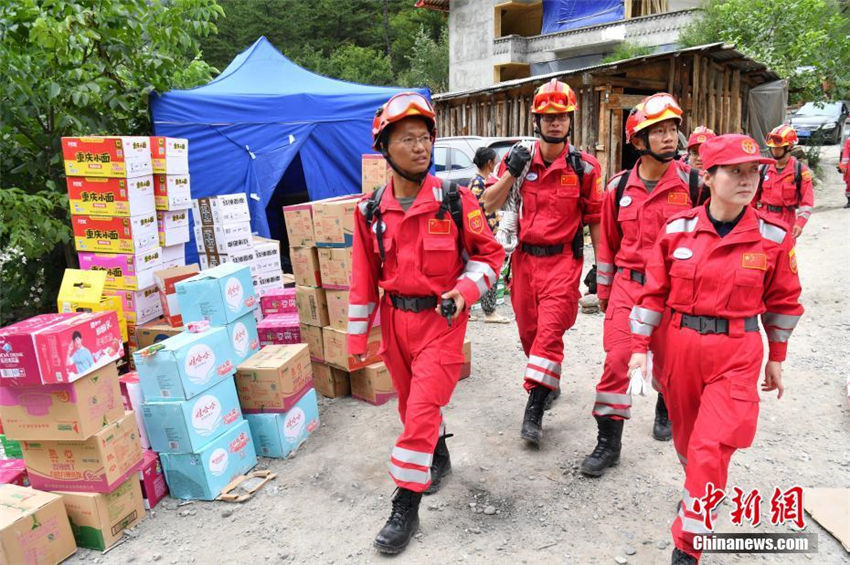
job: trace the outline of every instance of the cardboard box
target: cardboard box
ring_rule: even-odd
[[[253,281],[248,267],[226,263],[179,282],[175,286],[181,313],[184,323],[207,320],[214,325],[224,325],[233,321],[252,311],[259,301],[253,290]]]
[[[349,372],[357,370],[381,360],[378,351],[381,339],[381,327],[373,327],[369,332],[367,344],[367,357],[365,361],[359,361],[352,355],[348,355],[347,333],[330,327],[323,327],[324,356],[327,363],[338,367]]]
[[[15,458],[17,459],[0,459],[0,484],[12,484],[25,487],[30,485],[25,463],[23,459]]]
[[[166,269],[186,265],[185,254],[185,243],[172,246],[167,246],[162,248],[162,269]]]
[[[80,176],[129,178],[153,174],[149,141],[148,137],[130,136],[88,136],[86,137],[62,137],[61,142],[66,176]]]
[[[255,256],[253,248],[239,251],[234,251],[228,254],[221,254],[216,251],[206,251],[199,254],[199,260],[202,270],[206,270],[225,263],[232,263],[241,266],[245,266],[249,268],[252,276],[256,276],[255,269]]]
[[[290,273],[284,273],[283,278],[284,288],[293,288],[296,286],[295,279],[294,275]]]
[[[312,361],[324,361],[324,349],[323,332],[321,327],[302,323],[300,324],[301,340],[308,345],[308,348]]]
[[[374,405],[381,405],[398,395],[393,385],[392,379],[388,371],[383,362],[379,362],[370,365],[360,370],[351,373],[350,377],[351,381],[351,395],[356,398],[363,400]]]
[[[96,433],[109,423],[122,417],[124,413],[119,385],[116,363],[109,364],[71,383],[14,387],[0,387],[0,414],[6,435],[14,440],[83,440]]]
[[[367,194],[387,184],[391,178],[391,171],[386,161],[382,155],[374,154],[362,154],[361,185],[361,192]]]
[[[312,365],[314,384],[316,390],[326,397],[331,398],[335,398],[350,395],[351,391],[349,373],[337,368],[321,363],[313,362]]]
[[[125,318],[130,322],[136,325],[143,324],[156,319],[163,315],[163,310],[158,291],[157,286],[152,286],[139,290],[125,290],[105,289],[103,293],[107,296],[116,296],[120,298]]]
[[[280,270],[276,272],[261,273],[253,276],[253,279],[255,292],[260,299],[268,293],[278,291],[284,288],[283,285],[283,274]]]
[[[322,286],[320,266],[318,255],[318,250],[314,247],[299,247],[290,249],[290,258],[296,285],[301,286],[318,287]]]
[[[290,247],[315,247],[315,239],[313,229],[313,207],[312,203],[304,203],[295,205],[287,206],[283,208],[284,220]]]
[[[194,276],[200,272],[196,263],[191,265],[183,266],[160,270],[154,273],[155,282],[158,292],[163,314],[166,322],[173,327],[178,327],[183,325],[183,323],[175,286],[178,282]]]
[[[137,471],[142,459],[142,452],[134,413],[126,412],[124,417],[112,423],[84,441],[22,441],[22,448],[32,487],[43,490],[64,490],[78,492],[95,492],[108,493]]]
[[[140,444],[145,449],[150,449],[150,444],[145,425],[142,411],[144,406],[144,397],[137,371],[131,371],[119,376],[119,386],[124,410],[133,412],[139,432]]]
[[[133,254],[113,254],[86,252],[78,253],[81,270],[106,271],[104,288],[111,289],[137,290],[155,285],[154,272],[162,267],[162,250],[159,246]]]
[[[330,326],[341,331],[347,331],[348,323],[348,316],[349,294],[348,290],[332,290],[326,290],[326,297],[327,301]]]
[[[195,223],[194,232],[198,253],[213,252],[224,255],[244,251],[253,250],[252,235],[250,222],[210,226],[202,226]]]
[[[255,274],[269,272],[279,272],[282,270],[280,254],[280,241],[254,236],[253,240],[254,244],[255,264]]]
[[[284,458],[299,448],[306,441],[307,437],[319,427],[319,417],[316,393],[314,389],[310,389],[286,414],[247,414],[246,419],[250,427],[256,452],[260,455],[273,458]]]
[[[63,501],[61,496],[15,485],[0,485],[0,563],[12,565],[22,564],[43,565],[53,565],[62,562],[76,551],[76,545]]]
[[[155,507],[158,502],[168,495],[168,489],[160,461],[158,455],[152,451],[148,449],[143,451],[143,462],[142,467],[138,473],[144,505],[145,509],[151,509]]]
[[[122,341],[127,341],[129,337],[126,318],[126,314],[120,297],[110,296],[104,296],[106,275],[105,271],[87,271],[75,269],[65,269],[57,300],[57,308],[59,313],[90,312],[115,312],[118,318],[119,328]]]
[[[314,202],[313,210],[314,230],[315,241],[317,247],[351,247],[353,243],[355,208],[361,197],[360,195],[352,195]]]
[[[96,312],[97,313],[49,314],[37,316],[0,329],[0,385],[11,386],[72,382],[120,358],[124,352],[116,312]]]
[[[263,315],[290,313],[297,313],[297,308],[295,300],[295,288],[279,288],[281,289],[271,290],[260,298],[260,304]]]
[[[188,155],[188,140],[181,138],[174,138],[158,136],[150,136],[150,143],[151,156],[153,172],[159,174],[189,174]]]
[[[309,355],[306,344],[295,345],[272,345],[264,347],[256,354],[238,367],[235,380],[243,412],[247,414],[269,412],[286,413],[313,385]]]
[[[471,375],[472,345],[470,339],[465,339],[463,345],[464,363],[461,370],[460,380],[467,378]]]
[[[249,312],[233,322],[225,325],[234,354],[234,364],[237,366],[260,350],[260,341],[258,333],[257,323],[254,317],[253,312]]]
[[[171,495],[176,498],[187,499],[214,500],[231,480],[253,468],[257,462],[256,454],[248,422],[242,420],[238,425],[204,446],[199,453],[177,454],[161,454],[161,460]]]
[[[179,334],[186,330],[184,326],[172,326],[167,323],[165,319],[161,318],[136,327],[137,349],[143,349],[152,345]]]
[[[67,184],[71,214],[119,216],[127,216],[148,215],[155,210],[153,176],[148,175],[130,178],[67,177]]]
[[[182,244],[188,242],[190,238],[188,212],[185,210],[176,210],[174,211],[156,211],[157,217],[157,224],[160,246],[168,246]]]
[[[84,493],[59,491],[55,493],[62,497],[77,546],[102,551],[114,545],[123,538],[124,530],[138,525],[146,516],[140,485],[134,476],[130,476],[111,493]]]
[[[299,319],[297,313],[288,313],[284,314],[273,314],[265,317],[257,326],[261,346],[279,344],[295,344],[302,343],[302,337],[300,329]]]
[[[251,219],[247,196],[245,193],[235,193],[192,199],[192,209],[194,224],[198,226],[220,226],[243,223],[250,223]]]
[[[350,285],[352,265],[352,249],[350,248],[322,248],[318,250],[321,279],[324,288],[333,289],[347,289]]]
[[[158,237],[155,213],[151,213],[132,217],[77,215],[71,217],[76,249],[80,251],[87,251],[109,253],[134,253],[148,250],[158,245]]]
[[[186,331],[135,353],[134,359],[146,402],[184,400],[190,399],[232,375],[235,368],[234,355],[226,327],[212,327],[207,330],[195,333]]]
[[[160,453],[180,453],[197,452],[207,443],[238,424],[243,419],[233,379],[228,378],[188,401],[149,401],[144,404],[143,415],[152,450]]]
[[[4,434],[0,434],[0,444],[2,444],[4,456],[10,458],[22,458],[22,452],[20,442],[10,439]]]
[[[154,192],[155,206],[157,210],[183,210],[190,209],[192,204],[190,178],[188,174],[176,175],[162,175],[158,174],[153,176],[154,182]]]
[[[317,288],[298,286],[296,288],[296,304],[301,322],[311,325],[324,327],[328,325],[329,321],[327,303],[325,290],[321,288]]]

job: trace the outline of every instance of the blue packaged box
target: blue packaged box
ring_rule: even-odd
[[[319,416],[315,389],[311,388],[287,413],[246,414],[245,417],[250,426],[256,451],[260,455],[275,458],[284,458],[299,447],[319,425]]]
[[[247,313],[251,313],[259,302],[254,292],[253,281],[249,267],[233,263],[225,263],[174,284],[178,302],[184,324],[207,320],[214,326],[222,326],[233,322]]]
[[[165,401],[188,400],[234,374],[236,368],[235,357],[226,327],[215,327],[199,332],[186,331],[134,353],[135,365],[146,401]]]
[[[197,452],[207,443],[239,424],[242,419],[242,414],[233,378],[228,378],[188,401],[177,401],[145,402],[142,411],[146,429],[150,431],[148,438],[153,450],[160,453],[180,453]]]
[[[260,344],[257,325],[253,312],[249,312],[226,326],[228,334],[235,357],[234,362],[237,367],[244,361],[258,352],[260,348]]]
[[[183,499],[215,500],[228,483],[236,477],[248,471],[257,464],[257,458],[248,423],[243,420],[235,427],[204,446],[196,453],[176,454],[164,453],[160,455],[162,465],[172,497]]]

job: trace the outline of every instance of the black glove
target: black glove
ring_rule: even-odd
[[[531,155],[525,147],[521,145],[515,145],[510,151],[506,160],[506,166],[509,172],[514,178],[518,178],[521,174],[526,165],[531,159]]]
[[[585,277],[583,282],[587,286],[589,294],[597,294],[597,269],[595,264]]]

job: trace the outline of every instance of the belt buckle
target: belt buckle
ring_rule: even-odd
[[[716,318],[706,317],[701,316],[699,318],[700,333],[704,334],[713,333],[711,334],[717,333],[717,329]]]

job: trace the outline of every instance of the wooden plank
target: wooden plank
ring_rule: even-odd
[[[622,77],[599,76],[594,78],[595,84],[617,86],[628,88],[643,89],[653,91],[665,91],[668,87],[668,82],[663,80]]]
[[[498,136],[503,137],[508,136],[507,130],[509,126],[508,121],[508,107],[507,98],[501,102],[500,115],[500,126]]]
[[[725,67],[723,75],[723,81],[722,94],[723,98],[722,103],[723,109],[721,127],[723,133],[727,133],[731,131],[730,124],[731,120],[730,112],[731,114],[731,97],[729,92],[730,80],[730,72],[728,67]]]
[[[703,82],[700,92],[702,110],[701,114],[700,125],[708,125],[708,106],[709,90],[711,86],[708,62],[707,58],[703,57],[701,61],[701,75]]]
[[[515,95],[512,99],[511,103],[512,107],[512,122],[511,135],[519,135],[520,125],[520,106],[521,102],[519,97]]]
[[[691,101],[691,119],[692,123],[688,125],[691,132],[699,123],[699,113],[700,109],[699,92],[701,85],[700,70],[701,72],[701,64],[699,55],[694,54],[692,61],[692,83],[690,91]]]
[[[741,87],[740,80],[742,71],[735,69],[732,74],[732,82],[731,86],[732,98],[731,127],[732,132],[741,133]]]
[[[605,178],[609,178],[615,173],[621,170],[622,156],[623,108],[619,103],[617,106],[610,106],[611,119],[610,132],[611,137],[610,146],[608,172]],[[624,96],[620,93],[620,97]]]
[[[666,91],[667,92],[672,94],[674,89],[677,66],[676,63],[677,61],[675,57],[670,57],[669,62],[668,79]]]

